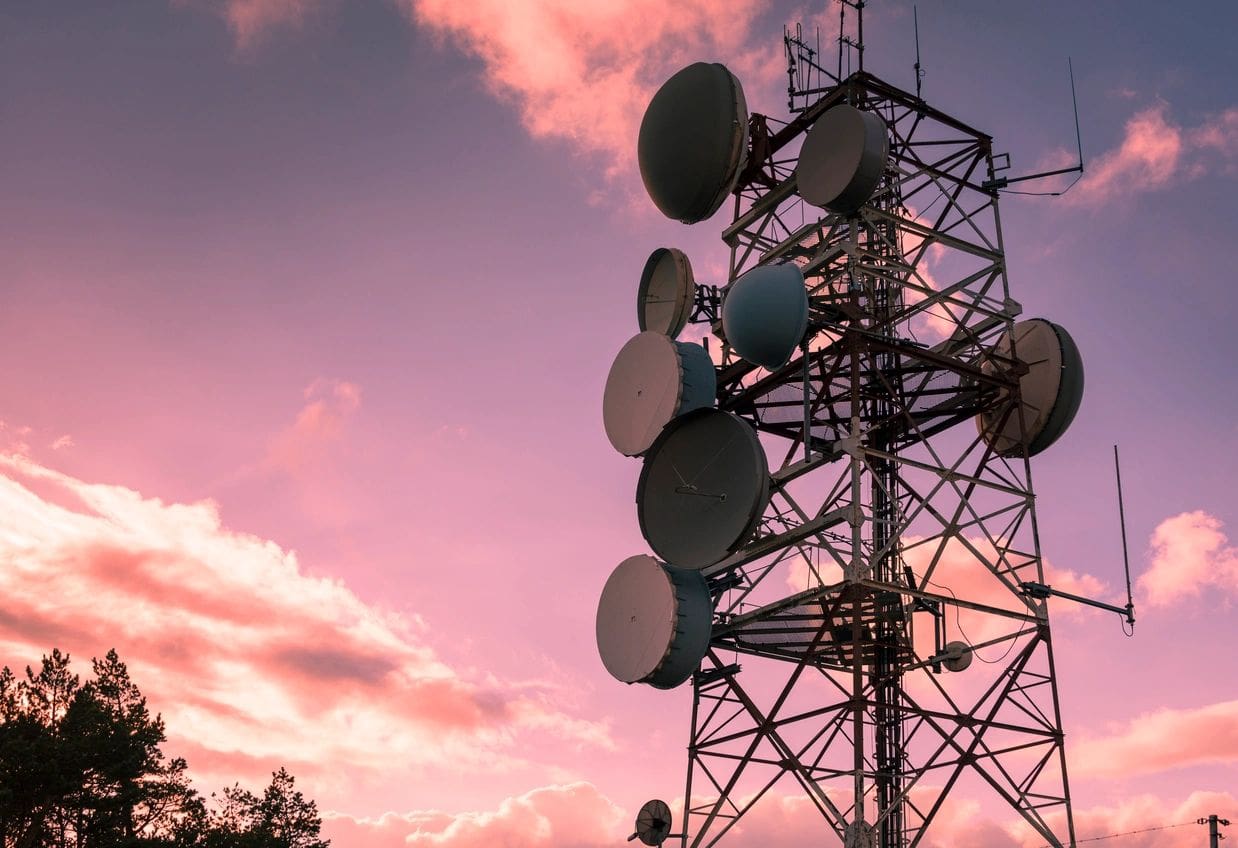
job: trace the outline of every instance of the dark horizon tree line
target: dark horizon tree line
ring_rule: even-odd
[[[0,848],[328,848],[330,842],[319,837],[321,820],[314,802],[295,789],[295,778],[281,767],[260,797],[235,784],[206,799],[189,784],[185,758],[167,758],[160,747],[167,739],[161,715],[150,716],[146,701],[114,649],[102,659],[92,659],[93,678],[83,684],[69,669],[70,655],[55,649],[43,658],[37,673],[28,665],[21,679],[6,666],[0,672]]]

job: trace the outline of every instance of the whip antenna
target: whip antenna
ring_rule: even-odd
[[[922,80],[924,73],[921,67],[920,46],[918,26],[918,12],[917,7],[913,4],[913,16],[915,40],[916,59],[914,66],[916,89],[916,98],[921,99]],[[1072,93],[1073,91],[1073,72],[1072,74]],[[1077,124],[1077,109],[1076,111],[1076,126]]]
[[[1127,595],[1128,601],[1126,607],[1126,619],[1132,628],[1135,622],[1133,600],[1131,585],[1127,538],[1124,513],[1124,504],[1122,492],[1118,446],[1114,444],[1114,450],[1115,472],[1117,487],[1119,512]]]

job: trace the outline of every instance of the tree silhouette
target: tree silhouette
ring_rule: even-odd
[[[114,649],[92,663],[93,679],[83,684],[69,669],[69,656],[56,649],[43,658],[38,674],[27,666],[25,679],[18,679],[7,666],[0,670],[0,848],[328,848],[330,842],[319,838],[321,822],[315,803],[294,789],[295,778],[281,767],[260,798],[237,784],[212,797],[211,806],[190,785],[184,758],[167,759],[160,746],[167,740],[162,716],[151,717],[146,701]]]
[[[224,790],[217,809],[210,814],[210,826],[204,848],[328,848],[329,842],[318,838],[321,821],[314,802],[306,800],[300,792],[294,789],[294,777],[281,767],[261,798],[236,785]]]

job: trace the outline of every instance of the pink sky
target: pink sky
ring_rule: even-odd
[[[530,0],[462,4],[424,0],[177,0],[67,9],[36,3],[1,9],[0,310],[0,663],[21,667],[58,645],[80,666],[115,646],[169,729],[168,752],[186,756],[201,788],[263,783],[283,763],[318,803],[336,846],[593,846],[621,844],[642,801],[681,798],[690,694],[618,685],[596,659],[592,631],[597,595],[615,563],[645,549],[631,500],[639,465],[612,452],[599,420],[602,386],[613,355],[635,330],[633,299],[644,257],[663,243],[685,248],[704,282],[721,282],[723,214],[691,228],[662,219],[644,196],[634,165],[635,133],[646,98],[677,67],[698,59],[725,62],[742,78],[751,109],[783,116],[782,23],[835,19],[823,4]],[[1055,604],[1054,634],[1079,837],[1181,823],[1213,812],[1238,819],[1238,687],[1233,669],[1238,563],[1233,226],[1238,217],[1238,102],[1228,84],[1235,6],[1203,3],[1189,16],[1163,4],[1049,3],[1001,10],[980,1],[919,4],[926,99],[995,135],[1020,172],[1061,160],[1074,145],[1064,57],[1074,56],[1088,173],[1064,199],[1005,197],[1002,212],[1012,290],[1027,312],[1065,324],[1082,349],[1089,384],[1073,430],[1034,463],[1041,537],[1054,584],[1121,602],[1123,586],[1110,446],[1121,443],[1139,626],[1129,641],[1113,616]],[[911,87],[910,3],[869,5],[869,69]],[[938,845],[1025,847],[1003,812],[959,796],[932,835]],[[802,845],[816,814],[790,793],[748,822],[736,845]],[[1197,846],[1204,830],[1194,825],[1112,839],[1114,846]]]

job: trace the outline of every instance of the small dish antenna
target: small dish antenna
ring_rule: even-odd
[[[645,456],[636,494],[640,530],[655,553],[669,563],[680,568],[701,569],[719,562],[743,546],[752,536],[769,501],[770,479],[767,458],[753,427],[733,414],[708,407],[679,417],[666,427]]]
[[[796,172],[798,192],[807,202],[841,215],[850,215],[858,211],[872,195],[882,177],[888,156],[888,130],[882,118],[874,112],[861,110],[848,104],[839,104],[826,111],[809,130],[802,145]]]
[[[647,193],[661,212],[669,218],[691,224],[710,218],[733,189],[746,161],[748,142],[748,114],[742,87],[737,78],[722,64],[697,62],[675,73],[654,95],[644,115],[638,135],[638,164]]]
[[[637,456],[648,450],[664,427],[677,416],[715,404],[716,372],[708,352],[699,344],[675,341],[663,334],[650,330],[638,334],[623,346],[610,369],[603,397],[603,421],[608,438],[615,449],[626,456]]]
[[[961,672],[965,670],[971,665],[974,655],[974,651],[967,643],[960,641],[951,641],[945,645],[942,655],[942,665],[951,672]]]
[[[773,370],[785,365],[801,343],[808,325],[809,303],[803,275],[798,266],[787,263],[776,265],[758,266],[736,279],[726,291],[722,311],[723,330],[728,342],[746,360]]]
[[[1084,374],[1081,356],[1072,338],[1061,326],[1043,319],[1032,319],[1018,323],[1000,339],[994,349],[996,356],[1008,359],[1015,358],[1027,366],[1027,372],[1019,380],[1022,409],[1011,409],[1008,403],[977,417],[977,424],[984,438],[998,454],[1008,457],[1020,455],[1025,447],[1029,457],[1041,453],[1055,442],[1071,424],[1080,406],[1084,385]],[[986,364],[985,369],[991,371],[993,366]]]
[[[643,805],[636,818],[635,825],[635,832],[628,838],[629,842],[639,839],[642,844],[649,846],[659,846],[669,837],[672,826],[672,815],[669,807],[663,800],[655,799],[647,802]]]
[[[624,560],[611,574],[602,591],[596,617],[596,638],[599,654],[608,672],[623,683],[647,683],[659,689],[670,689],[687,680],[699,665],[708,648],[711,633],[713,606],[708,586],[701,572],[672,568],[647,555],[637,555]]]
[[[695,283],[690,262],[683,252],[674,248],[657,248],[650,256],[641,275],[637,303],[638,325],[642,331],[649,330],[662,333],[673,338],[677,337],[690,318],[694,303]]]

